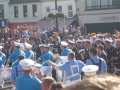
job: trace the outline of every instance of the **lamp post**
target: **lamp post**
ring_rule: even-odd
[[[56,12],[55,19],[56,27],[56,31],[58,31],[58,19],[57,14]],[[58,9],[57,4],[57,0],[55,0],[55,9],[57,13],[57,7]]]
[[[79,0],[75,0],[76,6],[76,20],[78,25],[79,25],[79,21],[78,14],[78,10],[77,1]]]

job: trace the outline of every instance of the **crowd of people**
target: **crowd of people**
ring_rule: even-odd
[[[33,28],[33,30],[22,29],[20,30],[11,30],[7,27],[4,28],[0,30],[0,67],[1,72],[6,70],[4,69],[8,68],[12,68],[10,70],[11,74],[9,79],[17,90],[71,90],[75,89],[78,90],[118,90],[115,88],[107,87],[107,82],[110,82],[110,86],[116,82],[116,87],[119,87],[120,83],[119,81],[120,69],[120,34],[119,30],[116,30],[113,34],[107,33],[87,33],[80,28],[81,27],[76,27],[71,25],[68,27],[60,27],[57,31],[55,28],[51,27],[43,30],[38,28]],[[119,77],[108,76],[105,74],[113,74],[118,76]],[[107,77],[109,77],[115,79],[114,83],[111,80],[113,79],[108,80]],[[100,77],[95,77],[95,75],[97,75]],[[107,79],[103,79],[104,76]]]

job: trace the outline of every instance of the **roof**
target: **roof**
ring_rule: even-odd
[[[27,3],[40,2],[45,2],[52,1],[56,1],[54,0],[10,0],[9,4],[20,4]],[[60,1],[61,1],[62,0],[60,0]]]
[[[42,0],[10,0],[10,3],[8,4],[17,4],[26,3],[39,2]]]

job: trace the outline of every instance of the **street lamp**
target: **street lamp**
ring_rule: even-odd
[[[56,27],[56,31],[58,31],[58,19],[57,14],[56,12],[55,19]],[[55,0],[55,9],[57,12],[57,0]]]
[[[79,21],[78,14],[78,10],[77,1],[79,0],[75,0],[76,6],[76,20],[78,25],[79,25]]]

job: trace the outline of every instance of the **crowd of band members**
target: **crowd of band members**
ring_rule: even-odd
[[[54,54],[58,54],[61,56],[67,56],[69,50],[73,50],[71,51],[75,52],[76,58],[76,60],[81,60],[85,63],[90,58],[89,55],[89,49],[93,47],[95,47],[98,51],[97,55],[100,57],[105,59],[107,63],[108,67],[108,72],[111,72],[110,68],[112,67],[113,60],[114,61],[119,63],[113,63],[118,67],[119,67],[120,51],[120,32],[116,30],[114,34],[106,33],[97,33],[99,34],[93,33],[89,34],[91,33],[85,34],[87,33],[82,33],[80,27],[75,28],[75,27],[70,26],[68,27],[63,27],[58,29],[60,30],[56,31],[53,27],[48,28],[47,30],[43,31],[39,29],[33,29],[33,31],[25,30],[21,31],[17,30],[12,30],[14,31],[9,30],[9,28],[5,28],[2,30],[0,30],[0,44],[4,46],[1,53],[5,53],[4,54],[6,61],[4,59],[4,64],[9,61],[12,55],[10,54],[16,51],[17,52],[19,52],[19,49],[14,45],[14,41],[23,43],[27,42],[31,44],[33,49],[25,48],[24,52],[27,54],[25,56],[29,58],[29,54],[31,53],[33,54],[34,52],[34,55],[30,57],[31,59],[35,59],[37,60],[41,55],[44,50],[42,46],[40,46],[38,45],[45,44],[49,44],[50,46],[49,50]],[[62,46],[61,48],[61,41],[65,41],[69,44],[66,46]],[[19,58],[17,56],[17,54],[15,58]],[[15,50],[17,49],[18,51]]]

